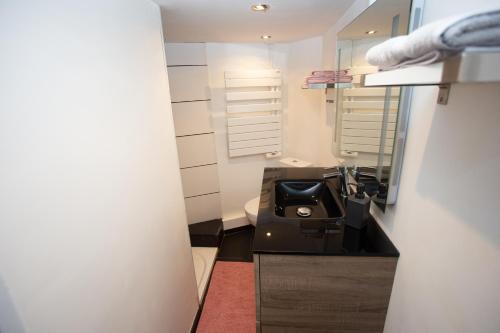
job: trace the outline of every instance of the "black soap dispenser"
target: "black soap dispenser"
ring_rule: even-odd
[[[361,183],[358,183],[356,189],[356,193],[348,196],[347,200],[346,211],[346,215],[345,224],[349,226],[357,229],[361,229],[365,227],[369,218],[370,201],[370,197],[365,194],[365,184]]]
[[[387,200],[388,188],[386,183],[380,183],[378,187],[378,189],[377,194],[372,197],[372,200],[377,204],[385,206]]]

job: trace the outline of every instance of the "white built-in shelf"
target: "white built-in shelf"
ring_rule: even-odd
[[[368,87],[393,86],[443,85],[457,83],[477,83],[500,82],[500,48],[471,48],[465,50],[461,53],[449,58],[442,62],[429,65],[417,66],[412,66],[404,68],[364,75],[363,86]]]
[[[304,89],[322,89],[335,88],[339,89],[346,88],[350,88],[352,87],[352,83],[315,83],[313,84],[305,84],[301,87]]]

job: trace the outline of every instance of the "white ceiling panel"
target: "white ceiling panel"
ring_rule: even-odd
[[[154,0],[161,6],[166,41],[172,42],[261,42],[260,35],[271,35],[272,39],[266,41],[271,43],[292,41],[320,35],[336,22],[353,2],[353,0],[277,0],[259,1],[237,0]],[[252,4],[265,3],[270,5],[270,9],[266,12],[253,12],[250,8]]]

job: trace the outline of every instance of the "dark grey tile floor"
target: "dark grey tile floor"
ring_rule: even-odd
[[[254,234],[255,228],[252,226],[248,226],[234,231],[228,230],[230,231],[225,232],[221,247],[220,247],[218,255],[217,260],[225,261],[253,262],[252,249],[252,245]]]

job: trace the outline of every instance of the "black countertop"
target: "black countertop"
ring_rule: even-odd
[[[399,257],[399,253],[393,244],[372,217],[366,227],[361,230],[342,225],[343,233],[312,232],[301,227],[302,218],[287,219],[274,215],[275,208],[272,203],[272,197],[274,189],[274,181],[282,179],[298,179],[302,180],[313,179],[323,179],[322,175],[330,171],[323,168],[265,168],[264,173],[257,222],[253,244],[253,253],[296,254],[326,255]],[[338,190],[338,180],[335,178],[327,180]]]

